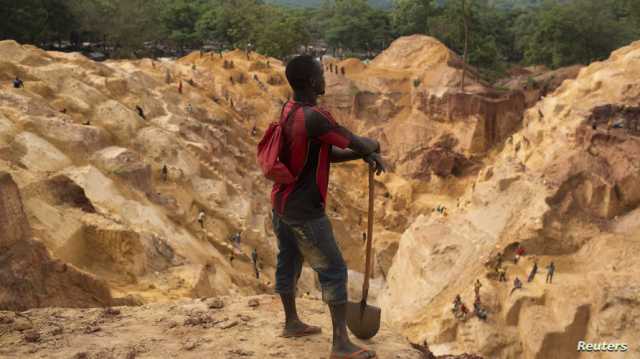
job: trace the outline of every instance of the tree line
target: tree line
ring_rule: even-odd
[[[466,16],[468,28],[468,61],[490,76],[501,73],[512,64],[543,64],[552,68],[579,63],[585,64],[606,57],[611,51],[640,37],[640,0],[468,0],[463,11],[463,0],[394,0],[390,10],[370,6],[366,0],[324,0],[319,7],[309,9],[278,6],[258,0],[1,0],[0,14],[4,20],[0,25],[0,39],[8,38],[45,47],[66,43],[77,46],[86,41],[103,43],[113,57],[129,57],[152,56],[154,49],[164,46],[176,49],[195,49],[213,43],[222,48],[244,48],[249,42],[256,51],[279,58],[292,54],[298,47],[322,41],[332,50],[343,49],[344,53],[364,54],[377,52],[387,47],[392,40],[400,36],[418,33],[434,36],[458,53],[463,53],[465,38],[464,20]]]

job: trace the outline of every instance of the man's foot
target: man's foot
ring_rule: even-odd
[[[363,348],[361,348],[348,341],[345,344],[338,347],[334,346],[331,354],[330,359],[370,359],[377,358],[375,351],[370,350]]]
[[[282,337],[288,338],[295,337],[301,337],[318,334],[322,331],[320,327],[308,325],[300,321],[294,321],[296,322],[286,323],[284,331],[283,329]]]

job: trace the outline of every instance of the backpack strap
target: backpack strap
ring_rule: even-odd
[[[280,119],[280,124],[284,126],[289,120],[291,117],[299,108],[304,107],[304,103],[299,105],[296,103],[287,115],[285,119],[282,119],[282,114],[283,114],[287,104],[288,104],[288,102],[283,105],[282,111],[280,116],[281,120]]]

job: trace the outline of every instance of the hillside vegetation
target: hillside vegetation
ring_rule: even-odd
[[[542,64],[552,68],[576,64],[585,64],[606,58],[610,52],[640,37],[640,1],[620,0],[577,0],[571,1],[549,0],[486,0],[468,1],[470,5],[463,11],[463,0],[436,1],[422,0],[395,0],[390,8],[389,1],[344,0],[326,1],[300,0],[276,0],[281,3],[318,6],[312,9],[274,5],[255,0],[224,1],[220,0],[68,0],[28,0],[12,3],[1,8],[0,13],[6,21],[0,23],[0,37],[52,48],[66,40],[71,50],[79,48],[83,42],[90,41],[101,45],[100,50],[112,57],[164,56],[168,48],[180,52],[209,45],[209,49],[244,48],[250,44],[260,53],[282,59],[300,51],[300,47],[320,42],[327,43],[329,54],[342,57],[352,56],[371,57],[385,48],[397,37],[415,34],[426,34],[438,39],[458,54],[463,53],[465,41],[464,18],[469,20],[469,62],[492,80],[513,64],[528,65]]]

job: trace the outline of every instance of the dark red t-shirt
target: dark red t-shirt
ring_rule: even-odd
[[[284,124],[284,141],[283,150],[280,154],[280,159],[298,178],[296,182],[289,184],[274,184],[271,196],[272,204],[277,213],[291,220],[302,221],[322,217],[325,213],[325,206],[329,179],[331,146],[337,146],[343,149],[349,146],[352,137],[351,133],[336,122],[329,112],[317,107],[293,101],[289,101],[283,108],[281,120],[287,118],[291,111],[295,111]]]

